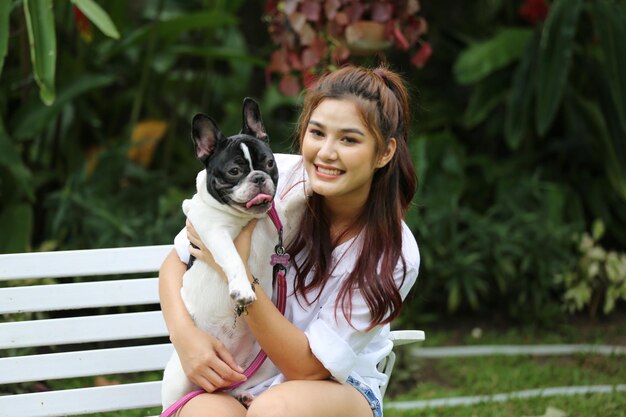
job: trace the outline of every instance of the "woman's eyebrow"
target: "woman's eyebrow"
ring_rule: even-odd
[[[339,130],[343,133],[351,133],[361,135],[361,136],[365,136],[365,135],[360,129],[356,128],[344,128]],[[310,124],[314,125],[322,129],[326,129],[325,128],[324,124],[321,123],[314,120],[310,120],[309,123]]]

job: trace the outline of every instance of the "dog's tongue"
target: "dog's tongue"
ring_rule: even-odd
[[[246,208],[249,208],[255,205],[257,205],[272,201],[272,197],[270,195],[264,194],[261,193],[256,196],[250,200],[246,203]]]

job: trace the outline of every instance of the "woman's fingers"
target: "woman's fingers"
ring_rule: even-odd
[[[203,247],[204,245],[197,232],[188,218],[186,221],[186,230],[187,236],[190,242],[199,247]]]

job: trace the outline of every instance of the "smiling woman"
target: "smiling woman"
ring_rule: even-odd
[[[384,151],[379,154],[377,140],[364,123],[357,105],[350,99],[329,99],[321,102],[313,112],[302,141],[302,150],[303,160],[312,189],[326,198],[328,208],[336,212],[346,210],[349,218],[363,206],[368,197],[374,172],[387,164],[395,152],[396,146],[395,138],[390,138]],[[331,207],[333,201],[339,202],[335,208]]]
[[[275,155],[280,177],[276,198],[307,194],[307,202],[281,219],[287,229],[296,230],[286,240],[289,262],[286,274],[287,299],[284,315],[272,304],[271,295],[259,288],[243,319],[259,344],[276,367],[276,374],[249,389],[252,400],[242,404],[218,390],[229,385],[240,371],[220,341],[198,331],[180,306],[179,283],[186,267],[179,261],[191,255],[210,264],[213,257],[189,227],[189,239],[201,249],[190,248],[187,240],[176,239],[177,252],[168,257],[161,270],[161,303],[170,334],[188,378],[206,390],[181,407],[180,417],[215,415],[234,416],[367,417],[382,417],[382,387],[388,379],[376,367],[393,346],[389,336],[390,322],[399,315],[402,303],[416,280],[420,261],[417,244],[403,217],[415,192],[416,180],[407,144],[408,94],[399,76],[385,68],[345,67],[321,77],[306,93],[298,130],[301,155]],[[245,228],[234,242],[244,263],[249,261],[253,224]],[[248,279],[253,283],[255,279],[250,273]]]

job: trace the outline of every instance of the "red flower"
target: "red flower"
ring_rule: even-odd
[[[525,0],[524,4],[519,8],[518,12],[521,17],[526,20],[530,23],[534,25],[539,21],[544,21],[548,13],[548,5],[546,0]]]
[[[418,68],[424,67],[426,63],[429,59],[433,51],[431,46],[429,42],[424,42],[416,53],[411,59],[411,63]]]
[[[83,40],[88,43],[92,42],[93,37],[91,23],[78,7],[73,6],[73,11],[76,24],[80,35]]]

